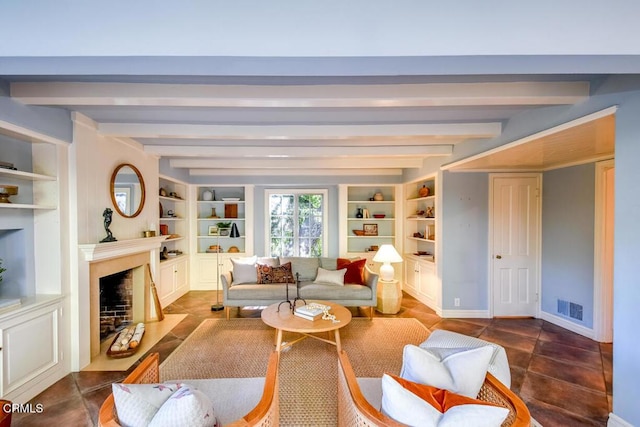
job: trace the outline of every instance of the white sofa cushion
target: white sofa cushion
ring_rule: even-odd
[[[317,271],[317,276],[313,283],[320,283],[336,285],[340,286],[344,286],[344,277],[347,270],[346,268],[339,270],[327,270],[323,268],[319,267]]]
[[[437,348],[444,349],[469,349],[481,347],[489,345],[493,348],[493,353],[489,363],[488,371],[500,381],[508,388],[510,388],[511,382],[510,367],[505,349],[500,345],[477,338],[445,330],[434,330],[426,340],[418,346],[422,348],[429,349]]]
[[[403,352],[403,362],[400,377],[414,382],[448,390],[455,393],[472,398],[476,397],[485,379],[489,363],[493,350],[491,346],[486,346],[473,349],[452,350],[449,354],[444,355],[433,352],[429,349],[424,349],[414,345],[405,345]]]
[[[257,279],[256,263],[257,259],[256,255],[251,257],[239,258],[231,258],[233,268],[232,273],[232,281],[231,286],[235,285],[249,283],[256,283]]]

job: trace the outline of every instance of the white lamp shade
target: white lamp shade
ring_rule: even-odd
[[[401,262],[404,260],[396,250],[393,245],[389,244],[383,244],[379,249],[372,260],[375,262],[390,263]]]
[[[391,263],[394,262],[401,262],[404,260],[402,258],[396,250],[393,245],[389,244],[383,244],[379,249],[375,255],[373,259],[374,262],[382,262],[383,264],[380,268],[380,280],[385,281],[392,281],[394,278],[394,269]]]

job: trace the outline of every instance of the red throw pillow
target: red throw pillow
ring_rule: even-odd
[[[367,259],[363,259],[354,261],[347,259],[341,258],[337,258],[337,269],[339,270],[347,267],[347,272],[345,273],[344,280],[344,284],[356,284],[365,285],[364,278],[364,270]]]

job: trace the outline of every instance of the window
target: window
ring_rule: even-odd
[[[313,257],[322,256],[325,252],[327,236],[326,224],[327,200],[327,190],[267,190],[268,210],[266,217],[268,222],[267,230],[267,252],[271,256],[302,256]]]

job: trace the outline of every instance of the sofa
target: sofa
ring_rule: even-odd
[[[230,316],[230,309],[234,307],[255,306],[266,306],[286,300],[288,296],[291,301],[297,296],[306,300],[322,300],[334,302],[347,307],[369,307],[369,318],[373,318],[373,311],[377,303],[376,289],[379,276],[366,266],[366,260],[354,260],[341,258],[321,257],[254,257],[232,259],[233,270],[222,274],[220,279],[222,284],[224,303],[227,320]],[[339,279],[344,274],[342,283]]]
[[[272,352],[269,359],[265,378],[228,378],[170,381],[174,383],[186,383],[205,394],[209,399],[213,407],[217,419],[221,425],[233,427],[264,426],[274,426],[279,424],[278,372],[279,359],[277,352]],[[122,384],[147,384],[151,387],[157,388],[161,380],[159,373],[159,353],[152,353],[144,360],[123,380]],[[98,425],[102,427],[117,427],[121,426],[113,393],[107,397],[99,411]]]

